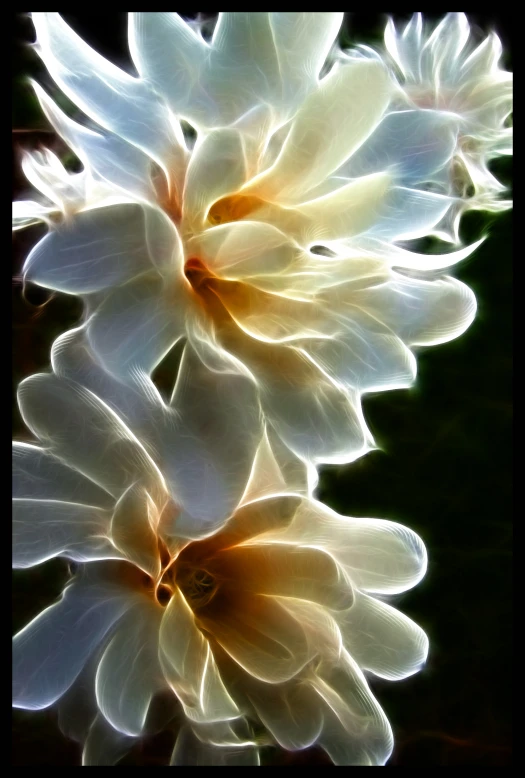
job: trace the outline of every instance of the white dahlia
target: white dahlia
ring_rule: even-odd
[[[374,446],[361,411],[362,393],[411,386],[417,373],[413,348],[445,342],[465,331],[475,315],[474,293],[445,273],[446,268],[468,255],[476,246],[445,256],[423,256],[403,250],[396,242],[428,235],[462,199],[426,190],[448,170],[458,137],[441,111],[399,110],[396,85],[382,61],[334,58],[327,74],[322,69],[343,17],[337,13],[220,13],[210,43],[173,13],[130,13],[129,42],[138,77],[123,72],[95,52],[55,13],[33,13],[38,51],[56,84],[95,124],[80,124],[65,115],[39,86],[34,86],[46,116],[84,164],[83,172],[70,177],[50,154],[26,155],[23,169],[48,200],[14,204],[19,226],[45,217],[51,229],[29,254],[23,269],[25,279],[85,299],[87,339],[104,370],[126,382],[137,369],[149,374],[179,338],[185,338],[209,369],[219,371],[224,361],[252,381],[266,422],[292,453],[308,463],[351,461]],[[196,130],[196,141],[188,144],[181,129],[189,124]]]
[[[148,453],[148,442],[139,440],[117,413],[95,394],[70,379],[42,373],[22,382],[19,399],[24,417],[43,445],[14,443],[14,566],[26,568],[58,555],[80,563],[58,602],[47,608],[15,636],[13,654],[13,705],[34,711],[58,704],[63,730],[84,743],[83,764],[114,764],[140,735],[151,730],[152,704],[163,692],[169,703],[161,726],[176,735],[172,765],[258,765],[260,746],[278,745],[293,752],[318,743],[336,764],[383,765],[393,749],[390,725],[368,686],[364,672],[395,681],[416,672],[426,660],[428,642],[423,630],[383,600],[418,583],[426,569],[426,551],[418,535],[394,522],[342,517],[314,500],[290,490],[265,436],[260,443],[246,491],[219,530],[195,541],[177,533],[180,508],[167,486],[169,478]]]

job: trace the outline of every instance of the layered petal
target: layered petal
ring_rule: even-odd
[[[53,705],[73,683],[85,664],[104,638],[133,603],[127,590],[99,577],[101,566],[90,565],[86,571],[68,586],[59,602],[46,609],[13,638],[13,706],[25,709],[36,710]]]
[[[161,608],[152,608],[148,601],[138,603],[124,616],[115,635],[105,650],[98,667],[96,677],[96,696],[99,709],[111,726],[124,735],[137,736],[142,733],[150,704],[154,694],[163,687],[164,681],[158,657],[158,635],[162,614]]]
[[[84,745],[82,756],[82,766],[114,766],[132,748],[135,742],[135,738],[128,736],[113,728],[106,720],[102,714],[98,714],[90,728]]]
[[[294,515],[294,520],[280,533],[271,534],[273,538],[288,542],[293,541],[313,546],[320,546],[330,551],[346,570],[354,586],[365,591],[387,594],[399,593],[416,585],[426,573],[427,559],[425,546],[417,534],[400,524],[380,519],[352,518],[340,516],[323,504],[313,500],[304,500]]]
[[[113,545],[108,535],[109,527],[109,513],[93,506],[51,500],[15,498],[13,502],[13,568],[24,568],[33,566],[60,555],[81,562],[121,558],[119,552]]]
[[[228,363],[221,363],[225,372],[211,372],[203,364],[188,344],[184,352],[171,402],[175,415],[158,434],[158,446],[164,474],[177,500],[185,510],[177,517],[176,527],[166,530],[179,536],[199,537],[216,529],[232,514],[246,488],[256,451],[263,433],[262,423],[255,387],[248,378],[229,372]]]
[[[199,615],[199,621],[203,628],[212,634],[214,638],[230,657],[255,678],[273,684],[287,681],[298,673],[313,656],[304,631],[299,623],[273,598],[257,594],[253,595],[243,592],[238,583],[235,587],[227,586],[219,590],[212,601],[213,609],[209,615],[205,608]]]
[[[57,457],[70,465],[112,495],[118,497],[132,483],[139,480],[156,488],[162,488],[162,477],[140,442],[111,409],[91,392],[72,382],[50,374],[36,374],[20,383],[18,395],[20,410],[27,425],[50,449]]]
[[[350,654],[360,667],[388,680],[399,680],[418,672],[426,661],[428,650],[428,639],[422,629],[406,616],[389,605],[362,593],[357,593],[354,606],[339,619],[346,648]]]
[[[159,637],[159,657],[166,679],[183,705],[187,717],[192,721],[206,723],[217,721],[227,721],[240,715],[238,708],[229,694],[221,678],[208,641],[195,624],[195,617],[181,593],[176,587],[163,615]]]
[[[352,586],[342,570],[331,556],[322,550],[276,543],[259,543],[249,545],[239,545],[222,551],[208,562],[208,569],[212,574],[215,570],[222,580],[233,585],[235,581],[243,581],[243,591],[270,596],[279,596],[312,601],[334,610],[342,610],[351,606],[353,599]]]
[[[151,265],[144,224],[144,213],[140,205],[125,204],[85,211],[76,215],[74,221],[57,225],[37,244],[27,257],[23,269],[25,278],[42,286],[71,294],[85,294],[100,291],[123,283],[151,269]]]
[[[33,82],[33,87],[45,115],[55,130],[73,150],[82,162],[85,169],[95,174],[118,189],[122,200],[137,199],[148,201],[154,201],[155,193],[151,177],[152,160],[139,149],[113,134],[105,134],[88,129],[68,118],[49,97],[39,85]]]
[[[96,484],[58,459],[49,452],[32,444],[17,442],[13,442],[13,457],[12,490],[14,499],[49,500],[88,505],[103,508],[110,508],[113,502],[110,495]]]
[[[137,146],[155,159],[161,165],[167,164],[182,140],[181,130],[154,93],[143,80],[132,77],[109,62],[91,48],[54,12],[39,12],[31,14],[37,36],[38,51],[52,77],[65,94],[86,114],[103,127]]]
[[[184,335],[184,299],[180,293],[180,283],[174,282],[175,290],[166,288],[164,281],[155,275],[143,275],[110,292],[88,321],[87,336],[95,355],[109,373],[125,380],[138,371],[150,373],[174,345]]]
[[[344,650],[337,666],[321,666],[316,675],[311,678],[311,684],[321,699],[326,703],[323,730],[318,740],[319,745],[328,753],[335,765],[352,765],[371,766],[384,765],[390,756],[393,746],[392,732],[388,720],[372,694],[361,671],[348,653]]]
[[[196,736],[192,727],[183,726],[178,733],[176,743],[171,757],[170,766],[256,766],[260,765],[258,750],[254,743],[225,744],[204,742]]]
[[[278,198],[297,202],[299,198],[304,200],[304,194],[338,168],[369,136],[386,108],[391,96],[388,75],[379,62],[352,62],[344,67],[336,68],[321,82],[318,89],[306,98],[294,118],[287,138],[277,159],[271,168],[249,184],[248,191],[271,200]]]

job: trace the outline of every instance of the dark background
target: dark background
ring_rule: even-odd
[[[388,766],[510,766],[511,634],[511,521],[510,517],[511,421],[511,214],[496,216],[472,213],[463,219],[461,234],[466,243],[488,233],[487,242],[470,258],[457,267],[455,275],[474,289],[480,306],[474,324],[459,340],[418,353],[419,371],[416,388],[365,397],[364,413],[381,449],[348,466],[323,468],[318,497],[343,514],[387,518],[407,524],[422,536],[429,552],[429,570],[421,585],[399,599],[399,607],[426,629],[431,645],[428,664],[422,673],[399,683],[371,681],[371,685],[392,724],[397,745]],[[32,228],[15,236],[13,258],[13,361],[14,389],[21,379],[49,366],[49,349],[56,336],[78,322],[82,308],[78,299],[31,288],[23,297],[19,274],[23,259],[43,228]],[[32,23],[20,14],[15,19],[14,50],[14,196],[20,198],[28,187],[18,169],[17,150],[45,145],[64,155],[66,150],[50,131],[24,78],[29,74],[48,85],[49,79],[27,43],[33,40]],[[60,735],[53,711],[13,711],[13,764],[17,766],[72,766],[80,764],[80,748]],[[13,630],[18,630],[59,595],[67,575],[65,563],[54,560],[32,570],[15,572]],[[121,67],[131,69],[126,43],[126,21],[124,13],[64,13],[65,18],[86,40]],[[383,36],[384,16],[353,14],[345,17],[345,42],[375,42]],[[170,744],[162,735],[137,747],[125,763],[147,765],[167,764]],[[510,70],[510,23],[506,17],[469,14],[469,20],[485,33],[494,27],[501,37],[506,54],[505,65]],[[325,764],[325,756],[315,749],[295,755],[275,751],[264,754],[263,764]],[[29,439],[13,400],[14,437]],[[510,183],[510,162],[493,164],[503,181]],[[409,17],[395,15],[396,22]]]

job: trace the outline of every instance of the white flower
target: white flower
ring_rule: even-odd
[[[38,86],[34,86],[46,116],[84,164],[85,185],[71,210],[60,199],[57,209],[67,213],[33,249],[24,266],[25,278],[47,287],[82,296],[86,302],[87,336],[96,357],[108,372],[125,381],[138,369],[149,374],[179,338],[186,338],[209,369],[221,372],[223,363],[252,380],[266,421],[289,449],[307,463],[352,461],[374,445],[361,411],[360,396],[366,392],[411,386],[417,366],[411,348],[445,342],[465,331],[475,315],[475,297],[467,287],[444,274],[444,269],[468,255],[477,244],[450,256],[430,257],[406,252],[393,243],[430,234],[462,198],[425,191],[447,169],[458,139],[440,111],[399,110],[395,103],[397,89],[382,62],[370,60],[337,61],[326,76],[318,78],[343,16],[330,13],[221,13],[209,44],[174,13],[130,14],[130,48],[140,78],[126,74],[94,52],[55,13],[35,13],[38,50],[55,82],[97,125],[90,129],[69,119]],[[34,172],[41,159],[25,162],[34,184],[46,195],[49,176]],[[179,119],[192,124],[198,137],[191,151],[186,147]],[[121,203],[106,205],[107,191],[90,196],[91,182],[102,182]],[[26,223],[32,214],[30,203],[16,206]],[[41,203],[32,216],[41,217]]]
[[[398,109],[417,108],[432,115],[439,111],[445,135],[453,136],[455,146],[448,165],[442,169],[440,182],[448,194],[460,196],[446,218],[452,229],[452,237],[457,240],[461,213],[471,208],[496,212],[511,207],[511,202],[500,198],[506,188],[489,170],[489,162],[499,156],[512,154],[512,127],[506,124],[512,111],[513,75],[501,67],[502,45],[496,33],[492,32],[476,47],[467,18],[464,13],[450,13],[433,29],[425,25],[421,14],[414,14],[400,34],[390,18],[385,31],[385,52],[379,52],[381,59],[393,67],[401,87],[398,97]],[[377,54],[363,46],[361,51],[369,57]]]
[[[177,535],[180,510],[166,486],[168,480],[121,418],[98,397],[68,378],[39,374],[22,383],[20,395],[23,414],[45,447],[14,443],[14,566],[27,568],[59,554],[82,563],[57,603],[51,605],[15,636],[13,656],[14,706],[35,711],[58,703],[64,730],[85,742],[83,764],[113,764],[148,727],[151,703],[162,691],[172,693],[166,724],[178,732],[171,764],[258,764],[258,746],[272,744],[294,751],[318,743],[337,764],[376,765],[386,762],[393,746],[389,722],[370,691],[363,671],[393,681],[415,673],[426,660],[428,641],[422,629],[382,600],[416,585],[426,571],[426,551],[418,535],[389,521],[342,517],[312,499],[291,492],[265,436],[259,445],[247,489],[224,526],[203,539],[191,541]],[[46,428],[42,408],[55,420]],[[62,407],[64,421],[54,418]]]

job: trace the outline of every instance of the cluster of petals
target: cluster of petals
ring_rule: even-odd
[[[76,564],[61,598],[14,636],[13,705],[34,711],[57,704],[62,731],[83,744],[83,765],[116,764],[142,735],[169,728],[174,738],[172,765],[256,765],[266,745],[297,751],[318,743],[336,764],[379,765],[388,761],[393,743],[390,726],[368,684],[368,675],[396,681],[420,670],[429,647],[425,633],[387,601],[417,584],[426,571],[426,548],[414,532],[389,520],[342,517],[313,498],[319,464],[352,462],[375,446],[360,404],[365,393],[408,387],[416,380],[416,349],[449,341],[466,330],[476,313],[474,292],[448,273],[480,245],[460,245],[460,218],[467,209],[503,210],[503,186],[488,169],[491,159],[511,152],[511,75],[500,68],[501,46],[494,32],[476,47],[464,14],[449,14],[432,32],[416,14],[400,34],[389,20],[383,50],[336,46],[343,13],[227,12],[205,22],[187,22],[174,12],[129,13],[128,38],[134,76],[94,52],[55,11],[32,13],[38,52],[55,86],[79,112],[70,116],[40,84],[32,84],[47,120],[82,164],[73,174],[49,148],[23,154],[22,168],[34,191],[12,206],[15,230],[43,222],[49,228],[24,260],[23,280],[83,299],[84,320],[53,343],[50,372],[30,376],[19,386],[19,408],[34,441],[14,443],[14,567],[31,568],[59,555]],[[151,376],[179,340],[181,357],[171,397],[161,395]],[[418,254],[412,241],[434,235],[453,244],[449,253]]]
[[[379,58],[329,55],[326,75],[322,69],[341,24],[342,14],[226,13],[219,15],[210,43],[173,13],[130,13],[128,43],[139,77],[130,76],[94,52],[56,13],[35,13],[37,49],[56,84],[92,122],[71,120],[39,85],[34,86],[45,115],[83,163],[83,172],[69,175],[49,151],[24,156],[25,175],[49,200],[15,203],[15,220],[19,226],[46,217],[50,230],[28,255],[23,271],[26,280],[84,298],[88,339],[99,361],[110,374],[125,380],[137,369],[149,374],[179,339],[186,338],[209,370],[241,372],[252,380],[265,419],[291,452],[309,464],[350,462],[375,446],[360,409],[363,393],[411,386],[417,369],[413,348],[441,343],[462,334],[475,316],[475,296],[465,285],[447,275],[447,269],[470,254],[477,244],[435,257],[404,249],[403,242],[435,233],[465,202],[460,193],[433,191],[454,168],[461,123],[451,121],[449,111],[400,104],[400,90],[387,66]],[[182,130],[191,124],[196,136],[190,143]]]
[[[419,537],[401,525],[382,520],[341,517],[300,490],[290,490],[266,435],[261,436],[245,488],[227,521],[216,531],[191,539],[177,533],[178,517],[186,511],[174,494],[171,475],[162,468],[167,459],[152,452],[163,448],[162,434],[139,437],[117,383],[102,396],[57,371],[28,377],[18,389],[21,413],[40,444],[14,443],[14,566],[27,568],[59,555],[81,564],[58,601],[34,619],[14,638],[13,693],[15,706],[35,710],[57,703],[65,732],[84,742],[84,764],[112,764],[147,730],[151,702],[162,692],[171,694],[163,722],[176,736],[172,764],[258,764],[260,746],[277,745],[294,751],[318,742],[337,764],[384,764],[393,748],[391,730],[362,673],[395,680],[416,672],[427,657],[427,638],[421,629],[383,600],[418,583],[426,569],[426,551]],[[78,335],[62,346],[61,354],[78,349]],[[172,448],[182,435],[173,433]]]
[[[454,139],[450,162],[434,182],[442,193],[460,197],[441,226],[440,237],[457,242],[461,215],[469,209],[497,212],[510,208],[512,202],[501,198],[506,188],[489,169],[489,163],[499,157],[512,154],[512,127],[510,123],[513,93],[513,75],[501,66],[502,44],[495,31],[478,42],[464,13],[449,13],[433,29],[419,13],[413,15],[402,31],[398,32],[392,18],[388,22],[384,37],[384,49],[378,51],[366,46],[347,52],[346,56],[370,58],[385,62],[391,68],[400,88],[396,99],[399,110],[421,109],[427,113],[430,121],[440,121],[444,132]]]

